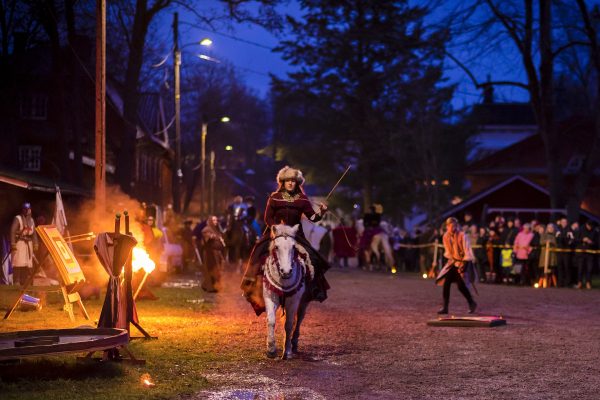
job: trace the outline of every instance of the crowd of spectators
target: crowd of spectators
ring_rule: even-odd
[[[598,261],[597,253],[600,233],[598,226],[590,219],[581,224],[577,221],[569,222],[564,216],[554,222],[544,223],[534,220],[524,223],[518,218],[505,218],[499,215],[485,226],[479,226],[473,222],[471,216],[467,214],[464,219],[462,228],[469,234],[481,280],[492,283],[508,283],[532,286],[539,282],[544,277],[558,287],[571,287],[591,289],[593,268]]]

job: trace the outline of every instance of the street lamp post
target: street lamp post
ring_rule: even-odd
[[[215,182],[216,178],[215,163],[215,151],[211,149],[210,156],[210,180],[211,178],[210,185],[210,213],[214,215],[215,209]]]
[[[205,188],[206,176],[206,141],[208,122],[204,118],[202,123],[201,138],[201,200],[200,205],[201,211],[201,215],[204,215],[205,209],[204,204],[205,206],[206,192]]]
[[[173,182],[174,211],[178,213],[181,211],[181,201],[180,196],[181,190],[181,180],[182,176],[181,167],[181,136],[180,113],[180,79],[181,51],[178,45],[178,13],[174,13],[174,20],[173,24],[174,36],[174,69],[175,113],[175,134],[176,138],[175,159],[175,178]]]
[[[181,191],[182,179],[181,140],[181,102],[180,79],[180,72],[182,61],[182,50],[191,45],[211,46],[212,42],[210,39],[206,38],[198,42],[193,42],[179,47],[178,22],[178,12],[174,13],[173,27],[174,49],[174,95],[175,109],[175,163],[173,185],[173,200],[175,212],[181,212]]]
[[[212,122],[216,122],[217,120],[213,120],[209,121],[204,116],[203,119],[201,133],[201,196],[200,207],[201,215],[204,215],[205,211],[210,207],[210,212],[214,211],[214,208],[209,204],[212,204],[212,201],[207,201],[206,190],[206,138],[207,134],[208,124]],[[224,116],[218,120],[219,121],[225,123],[230,122],[230,117]],[[211,171],[214,167],[214,157],[211,151]],[[213,189],[211,189],[212,194]]]

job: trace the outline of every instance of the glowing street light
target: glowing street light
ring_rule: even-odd
[[[210,38],[205,38],[200,41],[200,45],[207,47],[211,46],[213,42],[212,41]]]
[[[216,63],[220,63],[221,61],[213,57],[204,54],[200,54],[197,56],[201,59],[212,62]]]
[[[223,116],[220,121],[226,123],[231,121],[229,117],[227,116]]]
[[[227,145],[226,147],[225,145],[225,150],[227,151],[231,151],[233,150],[233,146],[229,145]]]

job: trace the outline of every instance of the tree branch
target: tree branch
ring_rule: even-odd
[[[529,91],[530,89],[529,85],[521,82],[507,81],[494,81],[479,83],[474,75],[470,69],[454,56],[450,52],[444,51],[446,55],[460,67],[468,76],[476,87],[477,89],[495,85],[508,86],[512,86],[521,88],[525,90]]]
[[[575,42],[570,42],[562,46],[555,50],[552,54],[552,58],[554,58],[559,55],[563,51],[575,46],[590,46],[591,44],[590,42],[574,41]]]
[[[492,0],[485,0],[492,12],[505,28],[507,32],[514,42],[517,47],[521,53],[525,53],[525,49],[523,41],[518,35],[515,27],[511,20],[509,20],[507,16],[501,13]]]

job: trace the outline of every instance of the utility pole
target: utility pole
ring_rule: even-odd
[[[210,185],[210,214],[214,216],[215,210],[215,183],[216,179],[215,162],[215,151],[211,149],[210,154],[210,180],[211,178]]]
[[[206,191],[206,141],[208,122],[206,116],[203,116],[202,124],[201,137],[201,196],[200,209],[201,215],[203,218],[205,213]]]
[[[181,212],[181,206],[180,204],[182,176],[181,165],[181,136],[180,113],[180,76],[181,54],[178,43],[178,13],[175,11],[173,22],[174,54],[174,69],[175,113],[175,137],[176,141],[175,150],[175,166],[173,184],[173,201],[174,211],[178,213]]]
[[[97,211],[104,211],[105,207],[106,191],[105,171],[106,155],[105,139],[106,125],[106,103],[105,101],[106,95],[106,5],[105,0],[96,0],[96,61],[95,110],[95,206]]]

